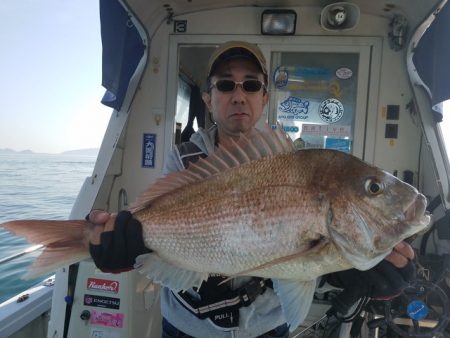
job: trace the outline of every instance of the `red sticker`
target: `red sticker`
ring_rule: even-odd
[[[117,281],[106,280],[102,279],[92,278],[88,278],[87,283],[87,289],[91,290],[109,292],[117,294],[119,291],[119,282]]]

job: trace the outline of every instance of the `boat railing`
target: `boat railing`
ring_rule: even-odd
[[[30,323],[38,318],[43,318],[43,314],[48,313],[51,307],[55,279],[55,275],[45,278],[39,283],[13,296],[0,304],[0,338],[8,337],[18,332]],[[0,259],[0,265],[13,261],[23,256],[34,252],[43,248],[43,245],[33,245],[17,253],[4,258]]]

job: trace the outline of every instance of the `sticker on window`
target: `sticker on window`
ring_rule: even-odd
[[[353,73],[351,69],[346,67],[342,67],[336,70],[336,76],[340,79],[348,79],[352,77]]]
[[[278,119],[285,120],[303,120],[308,119],[308,113],[310,102],[294,96],[289,96],[288,98],[281,102],[278,109],[281,112],[285,114],[278,114]]]
[[[319,107],[319,115],[321,119],[325,122],[330,123],[334,123],[340,120],[342,117],[344,113],[344,108],[342,104],[339,100],[332,98],[331,98],[322,102]]]
[[[350,153],[351,143],[349,139],[340,139],[330,138],[326,138],[325,141],[325,148],[328,149],[332,149],[342,151],[348,153]]]

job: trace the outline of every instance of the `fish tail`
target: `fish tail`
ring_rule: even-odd
[[[88,245],[86,229],[88,223],[84,220],[68,220],[64,221],[56,220],[18,220],[4,223],[0,225],[13,234],[23,237],[33,244],[42,245],[45,247],[29,269],[24,278],[29,279],[55,271],[58,268],[78,262],[89,257]]]

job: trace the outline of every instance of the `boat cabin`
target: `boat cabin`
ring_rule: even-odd
[[[229,40],[242,40],[258,45],[267,61],[269,80],[269,104],[259,124],[280,125],[292,139],[297,148],[320,148],[335,149],[352,154],[395,175],[427,196],[434,223],[428,233],[417,238],[413,244],[422,260],[423,268],[440,276],[445,269],[439,262],[448,262],[450,237],[450,173],[448,151],[445,147],[444,134],[450,137],[448,131],[442,129],[441,122],[450,118],[444,102],[450,97],[450,23],[450,6],[446,0],[400,0],[382,1],[354,0],[346,2],[323,0],[245,0],[153,0],[100,0],[103,53],[103,84],[106,93],[100,100],[112,110],[111,116],[92,175],[86,178],[71,214],[72,219],[83,218],[91,209],[103,209],[112,212],[126,209],[144,189],[161,176],[166,157],[174,145],[186,141],[195,130],[212,126],[214,122],[202,99],[209,56],[218,45]],[[96,269],[92,261],[83,261],[78,265],[57,270],[55,286],[39,291],[38,301],[9,304],[11,311],[0,320],[0,337],[161,337],[161,323],[158,297],[159,287],[135,271],[119,274],[106,274]],[[427,335],[433,329],[442,337],[450,334],[445,328],[449,315],[447,305],[437,304],[435,318],[414,321],[410,318],[390,318],[400,333],[387,324],[376,326],[373,321],[387,316],[383,311],[366,312],[366,322],[372,321],[372,327],[363,326],[360,337],[399,337],[410,332]],[[329,299],[317,296],[306,320],[291,336],[310,337],[311,332],[320,330],[320,320],[330,306]],[[448,296],[450,276],[443,276],[441,281],[423,279],[423,286],[436,285]],[[325,337],[350,337],[351,322],[336,326],[335,334]],[[98,302],[107,302],[106,307],[93,307],[86,303],[87,294]]]

